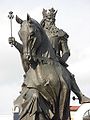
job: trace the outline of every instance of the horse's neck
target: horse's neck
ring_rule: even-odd
[[[50,43],[50,42],[47,37],[48,36],[46,36],[42,38],[41,45],[39,48],[37,54],[38,52],[38,56],[39,56],[52,59],[55,60],[57,60],[56,56],[51,44]]]
[[[40,40],[39,39],[36,40],[36,44],[35,44],[36,46],[34,46],[34,49],[36,49],[36,55],[42,57],[50,58],[54,60],[57,60],[55,53],[52,47],[52,45],[51,45],[47,35],[46,35],[46,33],[43,29],[38,23],[35,23],[39,30],[41,36],[40,36],[41,37]],[[36,46],[39,46],[36,48]],[[41,40],[41,41],[40,40]],[[36,45],[37,44],[37,45]]]

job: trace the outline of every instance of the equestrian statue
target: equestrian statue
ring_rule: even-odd
[[[66,60],[67,60],[70,55],[70,53],[69,49],[67,45],[67,38],[69,37],[67,33],[62,30],[57,28],[55,25],[55,19],[56,11],[52,8],[47,11],[47,10],[43,9],[43,18],[40,24],[35,20],[36,19],[31,18],[29,14],[27,14],[27,19],[25,20],[20,19],[16,14],[16,20],[20,25],[20,29],[18,33],[22,44],[16,41],[14,37],[9,37],[9,44],[13,45],[16,47],[20,54],[22,62],[22,65],[25,73],[24,76],[24,80],[22,86],[22,88],[20,94],[14,102],[14,106],[19,108],[19,120],[71,120],[70,115],[70,106],[69,108],[70,102],[70,96],[71,90],[77,95],[80,103],[90,102],[90,99],[83,95],[78,86],[76,83],[74,76],[67,68]],[[62,55],[60,55],[60,51],[62,51]]]

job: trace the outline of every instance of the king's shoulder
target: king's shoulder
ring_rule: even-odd
[[[58,36],[68,38],[70,36],[62,29],[58,29]]]

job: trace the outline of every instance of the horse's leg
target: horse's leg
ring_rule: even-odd
[[[69,107],[70,103],[70,90],[68,90],[65,103],[64,108],[63,120],[71,120],[70,111],[70,105]]]
[[[60,99],[59,104],[59,108],[60,120],[67,120],[69,118],[67,117],[69,116],[65,115],[66,119],[64,119],[64,109],[65,103],[68,98],[67,99],[68,87],[64,80],[62,80],[61,85]],[[63,79],[63,78],[62,77],[62,79]]]

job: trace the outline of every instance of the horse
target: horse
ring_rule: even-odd
[[[21,20],[17,15],[16,17],[16,21],[21,25],[20,29],[18,33],[21,41],[22,41],[22,50],[23,48],[22,54],[23,64],[26,63],[28,67],[28,69],[26,72],[23,85],[22,88],[21,95],[21,99],[22,99],[20,104],[21,109],[22,109],[20,113],[20,120],[66,120],[70,120],[70,111],[69,107],[70,97],[70,93],[71,89],[70,80],[71,79],[67,71],[59,62],[56,56],[52,46],[45,32],[41,26],[37,21],[32,18],[27,14],[27,20]]]

